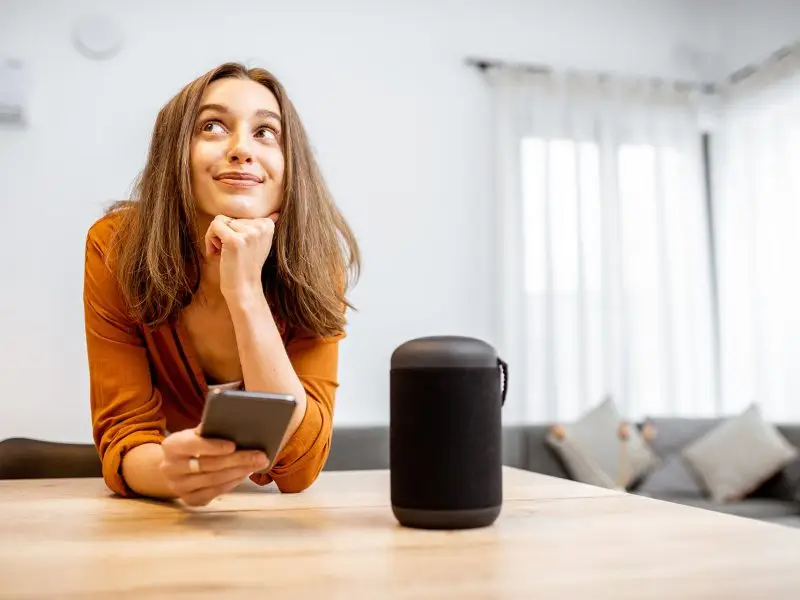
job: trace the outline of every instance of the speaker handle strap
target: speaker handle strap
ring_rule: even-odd
[[[498,357],[497,361],[499,366],[502,373],[503,381],[502,393],[501,398],[501,405],[505,404],[508,386],[508,364],[504,361]]]

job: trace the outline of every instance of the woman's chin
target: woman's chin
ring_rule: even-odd
[[[263,202],[254,202],[255,198],[244,196],[231,196],[217,203],[217,214],[221,214],[236,219],[255,219],[267,217],[272,212],[265,207]]]

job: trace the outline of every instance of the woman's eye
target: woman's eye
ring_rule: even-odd
[[[257,129],[255,133],[257,138],[264,139],[270,139],[275,140],[278,136],[277,131],[270,127],[264,126]]]
[[[221,124],[215,121],[209,121],[202,126],[201,131],[212,134],[217,135],[224,133],[224,129]]]

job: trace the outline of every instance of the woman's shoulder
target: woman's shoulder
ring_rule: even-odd
[[[84,290],[84,301],[89,310],[86,315],[100,315],[100,319],[111,320],[132,329],[134,325],[130,320],[116,274],[115,253],[111,251],[115,243],[115,238],[124,217],[124,211],[111,210],[94,222],[89,228],[86,239]]]
[[[92,249],[105,256],[116,234],[119,230],[126,213],[130,208],[122,206],[120,207],[113,207],[91,225],[87,233],[87,249]]]

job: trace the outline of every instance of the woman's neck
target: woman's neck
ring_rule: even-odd
[[[225,300],[221,292],[220,283],[219,258],[215,257],[205,258],[201,266],[200,279],[197,294],[207,306],[212,307],[225,304]]]

